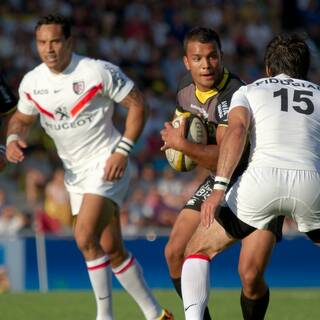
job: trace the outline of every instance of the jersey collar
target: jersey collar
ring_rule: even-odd
[[[286,78],[284,79],[293,78],[283,73],[282,73],[280,74],[279,74],[273,77],[278,78]]]
[[[59,79],[69,75],[75,68],[77,63],[77,55],[74,53],[72,53],[71,59],[69,65],[61,72],[57,74],[50,71],[50,69],[43,63],[48,72],[50,77],[54,79]]]

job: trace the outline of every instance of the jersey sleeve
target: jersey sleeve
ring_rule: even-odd
[[[117,66],[105,61],[99,60],[98,59],[97,64],[98,70],[101,77],[102,78],[103,88],[102,94],[108,97],[116,102],[120,102],[127,96],[134,86],[134,82],[123,73],[121,69]]]
[[[5,81],[1,74],[0,75],[0,115],[2,116],[7,114],[14,110],[16,106],[17,102],[17,100],[15,96]]]
[[[39,113],[38,109],[34,106],[33,102],[28,97],[31,91],[31,85],[32,81],[28,75],[28,73],[23,79],[20,84],[19,89],[19,96],[18,107],[17,107],[20,112],[29,115],[36,115]]]
[[[230,112],[233,108],[241,106],[246,108],[251,112],[250,104],[247,97],[247,86],[242,86],[234,93],[232,98],[231,101],[229,110]]]
[[[230,110],[230,105],[233,95],[240,87],[244,85],[244,83],[237,77],[231,73],[230,74],[230,79],[226,86],[226,87],[221,93],[219,97],[219,102],[216,108],[215,113],[218,125],[228,126],[228,113]]]

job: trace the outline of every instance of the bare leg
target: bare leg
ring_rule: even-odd
[[[241,300],[242,313],[244,318],[249,320],[254,319],[264,319],[265,314],[268,306],[269,298],[269,290],[264,278],[264,272],[276,241],[275,235],[271,231],[263,230],[257,230],[242,240],[242,245],[239,260],[239,264],[238,268],[243,287],[242,291]]]
[[[111,275],[110,260],[100,245],[100,238],[104,228],[109,223],[110,219],[114,214],[114,208],[110,205],[110,201],[98,195],[84,194],[82,204],[75,223],[74,233],[77,244],[83,255],[86,261],[90,280],[95,295],[97,306],[97,320],[109,320],[113,319],[112,312],[112,290]]]

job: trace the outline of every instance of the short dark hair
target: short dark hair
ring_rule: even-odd
[[[39,19],[36,25],[35,30],[36,31],[43,25],[57,24],[62,26],[62,31],[65,38],[68,39],[71,35],[71,21],[67,18],[63,16],[59,15],[49,14],[51,15],[44,16]]]
[[[190,41],[197,41],[203,43],[211,43],[215,42],[218,46],[219,50],[221,50],[221,43],[220,38],[217,32],[216,32],[212,29],[204,27],[194,27],[186,34],[183,45],[185,54],[187,50],[187,46]]]
[[[273,38],[267,46],[264,60],[266,67],[270,68],[273,77],[274,76],[283,73],[293,78],[306,79],[309,70],[310,64],[310,51],[308,45],[304,39],[305,37],[300,34],[295,33],[291,34],[281,34]]]

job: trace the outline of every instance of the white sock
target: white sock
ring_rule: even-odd
[[[112,269],[113,272],[122,286],[133,298],[137,303],[141,309],[144,315],[147,320],[152,320],[156,319],[161,316],[162,311],[161,307],[156,300],[151,291],[147,285],[143,276],[143,272],[141,266],[130,253],[129,256],[121,265],[117,267]]]
[[[206,255],[200,254],[195,254],[187,257],[182,267],[181,284],[185,317],[186,320],[202,320],[203,318],[205,308],[208,302],[210,289],[210,259]]]
[[[96,320],[113,320],[112,311],[112,275],[110,265],[110,261],[107,256],[104,256],[94,260],[86,261],[89,276],[92,287],[95,295],[97,307],[97,316]]]

